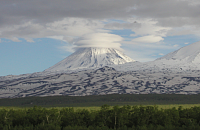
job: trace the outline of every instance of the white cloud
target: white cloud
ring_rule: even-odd
[[[147,36],[139,37],[132,40],[133,43],[154,43],[164,40],[161,36],[149,35]]]
[[[33,42],[35,41],[31,38],[23,38],[28,42]]]
[[[174,45],[173,46],[173,47],[177,47],[180,46],[176,44]]]
[[[47,37],[50,38],[58,40],[63,40],[64,36],[58,36],[54,35],[56,36],[51,36]]]
[[[138,21],[136,22],[140,24],[140,27],[136,28],[133,28],[132,31],[136,33],[131,35],[132,36],[136,36],[140,35],[138,36],[150,35],[154,35],[158,36],[165,37],[168,31],[172,29],[169,27],[164,27],[157,25],[158,21],[152,19],[146,18],[132,18],[127,20],[130,22],[133,22]]]
[[[34,23],[31,21],[21,24],[15,25],[8,27],[1,28],[2,33],[0,34],[0,38],[5,38],[9,39],[13,41],[19,42],[16,37],[20,38],[24,38],[25,40],[29,42],[33,42],[33,39],[36,38],[44,38],[44,37],[57,39],[62,40],[66,40],[64,41],[70,42],[77,38],[89,33],[100,32],[107,32],[109,31],[105,30],[102,29],[103,25],[101,21],[95,20],[86,19],[80,18],[66,18],[60,21],[56,21],[51,23],[42,24],[38,24]]]
[[[64,45],[57,48],[64,52],[67,52],[65,51],[73,53],[75,50],[73,49],[77,46],[70,44],[64,44]]]
[[[16,42],[20,42],[22,41],[17,38],[17,37],[16,37],[9,38],[13,41]]]

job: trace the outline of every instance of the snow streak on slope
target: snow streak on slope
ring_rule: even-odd
[[[121,52],[115,49],[109,48],[80,48],[80,49],[60,62],[53,66],[45,70],[45,72],[50,71],[61,71],[72,70],[88,68],[96,68],[114,64],[116,65],[121,64],[123,64],[127,62],[131,62],[135,61],[133,60]]]

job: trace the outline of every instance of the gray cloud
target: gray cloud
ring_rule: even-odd
[[[131,5],[135,4],[130,0],[129,0],[125,2],[121,0],[115,0],[117,1],[109,0],[76,0],[36,0],[32,1],[22,0],[8,0],[4,1],[0,1],[0,17],[1,25],[12,24],[17,23],[17,24],[31,20],[35,22],[44,23],[60,20],[66,17],[70,17],[91,18],[101,19],[108,18],[115,18],[127,16],[128,13],[127,13],[125,9],[131,4]]]
[[[64,20],[62,19],[69,17],[87,18],[100,20],[107,19],[126,19],[131,17],[144,18],[150,18],[158,21],[157,25],[158,24],[162,26],[172,27],[176,26],[193,25],[199,26],[200,20],[200,5],[198,0],[133,0],[97,0],[51,0],[36,0],[32,1],[22,0],[6,0],[0,2],[0,27],[8,26],[13,24],[17,25],[22,24],[27,22],[38,23],[42,25],[56,21]],[[125,28],[131,27],[136,25],[130,24],[125,26]],[[111,27],[111,25],[107,25],[107,27]]]
[[[44,22],[44,23],[62,19],[66,17],[74,17],[89,18],[102,19],[123,18],[132,16],[143,17],[156,18],[154,19],[173,17],[188,17],[192,18],[200,16],[199,10],[200,4],[198,4],[198,0],[133,0],[125,0],[127,1],[119,0],[61,0],[36,0],[32,1],[22,0],[8,0],[4,1],[1,1],[0,6],[0,13],[1,11],[0,18],[1,24],[7,24],[24,22],[28,20],[33,20],[36,22]]]
[[[159,18],[174,17],[196,17],[200,15],[199,13],[199,9],[200,5],[198,4],[194,5],[190,3],[193,1],[194,4],[194,1],[198,2],[198,0],[151,0],[145,1],[146,0],[142,0],[138,2],[135,4],[137,5],[135,10],[134,8],[132,11],[130,11],[139,16],[155,18]]]
[[[146,40],[143,38],[151,36],[153,42],[161,40],[168,35],[179,35],[190,34],[199,35],[200,29],[200,4],[199,0],[124,0],[55,0],[5,0],[0,2],[0,38],[7,38],[19,42],[19,38],[23,38],[30,42],[33,42],[33,38],[49,37],[71,42],[78,37],[82,37],[84,39],[86,35],[98,33],[109,33],[109,30],[131,29],[135,34],[130,35],[140,37],[139,41]],[[89,37],[89,39],[90,43],[93,37]],[[122,22],[115,20],[121,20]],[[136,42],[139,39],[135,39]]]
[[[141,27],[141,23],[139,23],[135,21],[135,22],[130,23],[130,22],[125,23],[121,23],[115,22],[109,23],[104,26],[106,29],[120,30],[123,29],[137,29]]]

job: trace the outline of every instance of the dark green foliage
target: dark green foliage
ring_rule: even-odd
[[[10,106],[25,107],[30,106],[28,107],[33,107],[34,105],[46,107],[55,107],[53,106],[60,107],[66,107],[91,106],[101,106],[105,104],[109,104],[113,106],[116,105],[120,105],[120,106],[129,104],[130,105],[144,105],[165,104],[196,104],[200,103],[200,94],[192,95],[169,94],[168,94],[113,94],[109,95],[101,95],[81,96],[59,96],[39,97],[27,97],[23,98],[5,99],[0,99],[0,106]]]
[[[0,129],[3,130],[95,130],[156,130],[200,130],[200,107],[195,107],[184,109],[181,107],[177,108],[165,109],[160,109],[156,106],[129,106],[129,105],[121,107],[117,106],[111,107],[107,105],[103,105],[100,110],[93,111],[89,111],[84,109],[76,111],[72,108],[54,109],[56,108],[49,109],[35,106],[32,108],[26,109],[12,110],[14,109],[8,110],[4,109],[0,110]]]

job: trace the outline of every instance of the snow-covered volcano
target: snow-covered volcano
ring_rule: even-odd
[[[122,52],[112,48],[81,48],[63,60],[51,67],[45,70],[46,71],[58,71],[73,70],[80,69],[91,68],[102,67],[108,65],[116,65],[123,64],[129,62],[133,62],[134,60],[122,53]]]
[[[164,60],[162,59],[171,60],[176,60],[183,61],[189,63],[200,63],[200,42],[196,42],[196,43],[191,44],[187,46],[180,48],[180,49],[170,53],[165,56],[158,59],[156,60]]]

